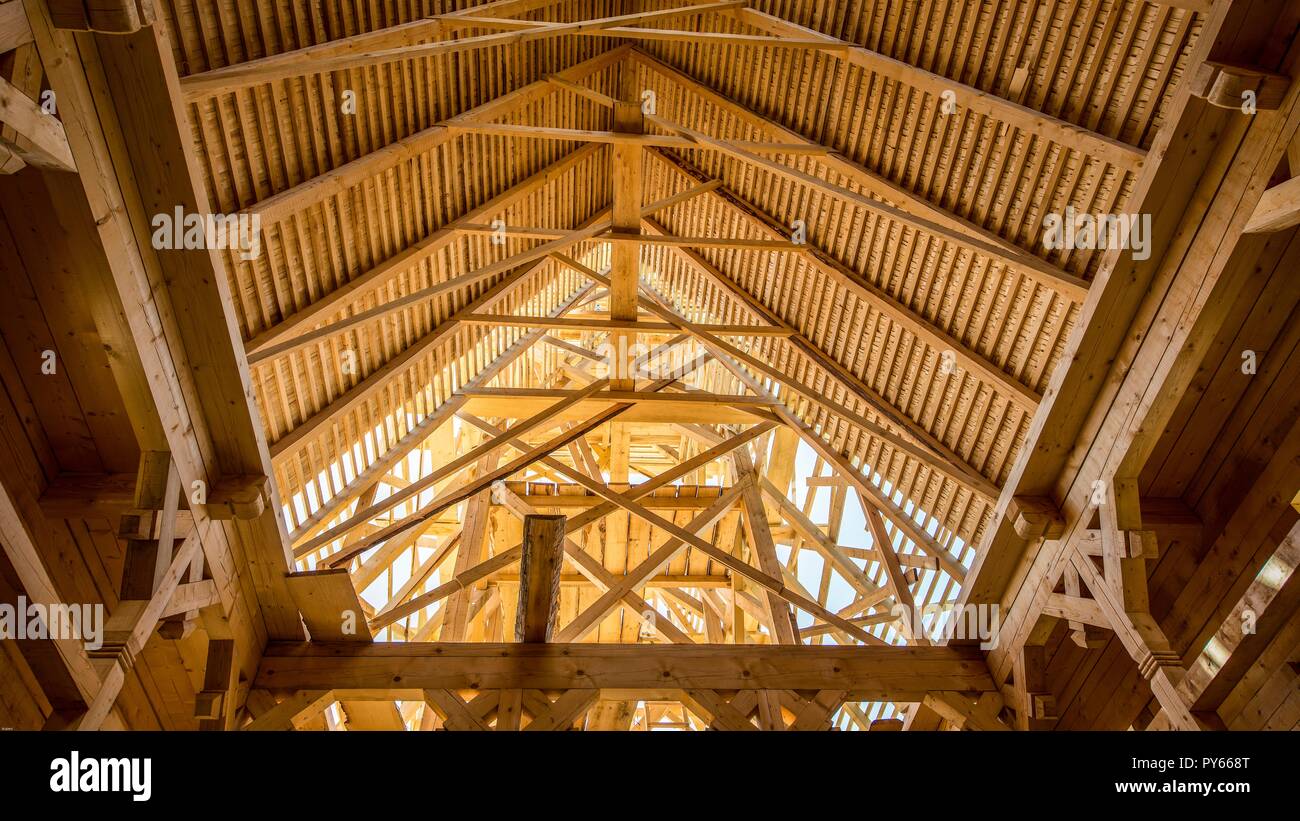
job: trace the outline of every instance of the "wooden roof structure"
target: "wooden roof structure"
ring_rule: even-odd
[[[268,0],[0,0],[0,276],[13,301],[0,320],[3,383],[0,601],[102,604],[108,613],[102,647],[19,637],[1,653],[0,726],[249,729],[897,729],[1296,728],[1299,724],[1300,405],[1295,226],[1300,223],[1299,3],[1255,0],[922,0],[344,0],[292,5]],[[1136,220],[1119,246],[1074,233],[1076,216]],[[944,633],[969,615],[988,635]],[[1053,219],[1070,224],[1069,242],[1048,241]]]

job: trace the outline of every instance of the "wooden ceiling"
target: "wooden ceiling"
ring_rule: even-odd
[[[353,492],[328,467],[371,430],[377,452],[395,446],[448,396],[436,386],[450,361],[479,345],[482,353],[451,379],[464,383],[523,331],[448,324],[453,316],[505,278],[539,238],[494,245],[487,234],[455,230],[457,222],[574,230],[613,201],[607,144],[460,130],[455,120],[563,129],[609,130],[612,111],[549,78],[556,76],[612,97],[627,83],[655,94],[658,135],[679,126],[706,139],[801,146],[754,160],[728,148],[653,147],[644,152],[645,204],[717,179],[721,187],[657,213],[654,221],[675,235],[783,239],[796,219],[807,225],[808,249],[797,254],[748,249],[647,247],[642,258],[653,283],[680,308],[710,322],[753,322],[758,311],[796,331],[792,338],[753,339],[750,350],[865,419],[943,458],[961,482],[815,402],[798,408],[801,418],[968,543],[976,542],[1078,314],[1099,253],[1045,250],[1039,225],[1048,211],[1121,212],[1200,26],[1189,8],[1141,2],[969,4],[880,2],[709,4],[698,13],[642,22],[639,28],[799,38],[780,47],[678,36],[562,36],[406,57],[413,44],[486,37],[508,28],[426,21],[460,4],[340,2],[302,8],[243,1],[219,11],[207,4],[165,3],[213,207],[262,215],[266,252],[250,263],[226,257],[240,330],[250,345],[254,389],[285,499],[305,491],[317,503]],[[654,3],[507,3],[494,16],[552,22],[595,20],[664,8]],[[492,311],[547,313],[583,284],[543,258],[543,271]],[[382,60],[341,56],[402,44]],[[946,93],[964,105],[945,115]],[[308,344],[284,342],[316,328]]]
[[[1259,573],[1295,558],[1298,401],[1285,389],[1300,363],[1293,282],[1297,98],[1286,79],[1296,55],[1253,0],[1017,0],[1001,3],[779,0],[322,0],[122,0],[132,26],[71,36],[80,0],[0,0],[1,31],[32,29],[0,66],[28,98],[57,87],[75,176],[23,168],[49,156],[0,131],[7,258],[0,272],[21,307],[3,318],[6,447],[27,478],[5,482],[2,513],[32,534],[0,567],[3,591],[31,589],[27,568],[49,563],[49,587],[166,618],[135,621],[116,682],[79,655],[62,697],[0,692],[34,722],[89,705],[92,725],[436,729],[787,728],[1032,728],[1294,726],[1295,580],[1270,588]],[[170,476],[221,490],[176,512],[178,557],[203,556],[140,596],[127,583],[139,543],[121,514]],[[1154,215],[1148,255],[1047,246],[1044,221],[1067,213]],[[250,219],[255,249],[160,249],[143,226],[175,206]],[[1001,607],[994,647],[950,646],[897,615],[912,604]],[[1260,638],[1234,633],[1232,622],[1252,601],[1273,607]],[[1230,91],[1258,82],[1265,116],[1240,112]],[[49,348],[67,365],[48,383],[27,367]],[[549,599],[535,568],[562,558]],[[175,620],[204,611],[203,644]],[[1239,370],[1241,350],[1263,357],[1258,373]],[[408,670],[411,691],[391,688],[392,669]],[[337,622],[360,611],[360,634]]]

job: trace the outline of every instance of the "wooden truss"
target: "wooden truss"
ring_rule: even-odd
[[[1058,717],[1046,646],[1062,623],[1076,647],[1099,649],[1117,640],[1151,686],[1153,727],[1213,727],[1227,676],[1208,658],[1185,663],[1182,642],[1151,613],[1148,567],[1194,516],[1141,495],[1140,476],[1181,391],[1226,319],[1199,291],[1223,295],[1254,259],[1222,260],[1214,236],[1269,235],[1298,223],[1296,177],[1274,180],[1281,154],[1294,151],[1296,97],[1283,74],[1214,61],[1201,45],[1190,68],[1180,62],[1197,20],[1215,40],[1231,2],[1164,2],[1149,37],[1174,55],[1138,66],[1125,107],[1143,95],[1131,142],[1102,106],[1060,102],[1018,71],[998,94],[731,0],[549,21],[549,0],[502,0],[177,75],[170,36],[147,2],[0,2],[0,52],[14,52],[0,80],[0,171],[75,171],[76,216],[96,226],[96,324],[141,451],[137,469],[54,477],[37,502],[0,493],[8,561],[34,599],[58,601],[56,574],[32,519],[111,518],[126,554],[103,649],[58,648],[79,728],[130,726],[122,704],[152,635],[176,642],[207,635],[193,713],[202,728],[431,730],[1041,728]],[[1170,286],[1152,353],[1146,347],[1088,450],[1088,416],[1135,316],[1155,269],[1113,255],[1050,252],[996,212],[1049,202],[1199,201],[1164,155],[1192,164],[1207,133],[1228,130],[1250,171],[1215,189],[1213,232],[1190,223],[1188,263],[1206,278]],[[941,135],[921,158],[988,142],[988,174],[1028,180],[1032,192],[947,188],[854,150],[830,127],[814,131],[729,94],[665,52],[736,48],[827,60],[839,91],[855,80],[904,109]],[[364,125],[344,136],[325,110],[339,92],[404,81],[399,68],[560,44],[574,49],[508,91],[452,112],[426,99],[377,137]],[[141,216],[177,207],[255,220],[267,254],[249,261],[230,251],[160,253],[139,241]],[[959,604],[1008,608],[996,649],[946,641],[918,611]],[[1297,589],[1285,584],[1245,586],[1238,606],[1284,612]],[[1246,91],[1276,117],[1262,126],[1223,128],[1230,102]],[[293,150],[285,107],[323,123]],[[1075,73],[1104,98],[1122,81],[1090,64]],[[42,64],[61,99],[60,119],[41,113]],[[241,166],[258,138],[285,168]],[[71,30],[95,33],[98,64],[85,65]],[[1188,73],[1188,94],[1166,102],[1165,83]],[[1216,622],[1223,646],[1260,643]],[[494,170],[459,187],[462,160]],[[1204,105],[1219,109],[1213,128],[1191,128]],[[1156,143],[1145,137],[1156,113],[1172,119]],[[960,321],[942,302],[980,302]],[[917,280],[944,283],[917,297]],[[1294,536],[1277,553],[1295,559]]]

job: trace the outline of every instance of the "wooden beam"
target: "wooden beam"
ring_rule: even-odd
[[[1050,498],[1018,496],[1013,499],[1013,507],[1008,514],[1013,517],[1016,531],[1023,539],[1058,539],[1064,534],[1064,523],[1058,506]]]
[[[586,36],[602,36],[641,40],[661,41],[699,45],[766,47],[827,50],[833,48],[820,40],[777,37],[728,32],[715,32],[624,26],[614,26],[606,28],[578,31],[573,33]],[[476,15],[464,17],[456,21],[455,26],[502,29],[508,31],[544,31],[549,24],[545,22],[487,17]]]
[[[643,167],[644,151],[639,143],[621,139],[614,144],[611,154],[610,176],[613,190],[612,229],[631,235],[639,235],[643,194]],[[635,322],[638,317],[637,297],[641,272],[640,245],[633,243],[616,243],[611,250],[610,265],[610,313],[614,320]],[[633,136],[644,134],[645,122],[634,73],[623,69],[621,76],[620,98],[613,105],[614,130]],[[610,338],[614,354],[612,384],[615,389],[631,390],[636,382],[631,373],[630,334],[617,332]]]
[[[1185,88],[1174,99],[1150,151],[1162,160],[1139,175],[1129,200],[1133,211],[1153,214],[1152,253],[1148,260],[1135,260],[1130,253],[1112,250],[1104,261],[1063,356],[1071,365],[1056,370],[1045,393],[1050,399],[1036,415],[1010,473],[997,511],[986,527],[969,580],[962,590],[962,603],[1002,603],[1003,637],[989,655],[999,679],[1009,675],[1012,651],[1033,625],[1047,578],[1060,576],[1074,531],[1089,527],[1093,483],[1107,474],[1140,475],[1156,441],[1165,433],[1172,410],[1183,398],[1242,281],[1255,263],[1230,251],[1295,134],[1295,107],[1282,114],[1242,118],[1192,99]],[[1258,50],[1260,29],[1244,23],[1244,6],[1215,2],[1188,58],[1193,66],[1229,49]],[[1062,507],[1068,534],[1060,542],[1026,543],[1016,532],[1006,509],[1015,495],[1054,497]],[[1116,409],[1114,419],[1102,420],[1106,408]]]
[[[254,365],[292,352],[360,325],[381,320],[405,308],[427,303],[444,294],[467,289],[474,285],[535,262],[544,261],[549,254],[567,249],[573,245],[589,239],[605,228],[602,223],[596,223],[571,231],[563,237],[468,272],[458,275],[379,304],[374,307],[294,335],[277,344],[264,347],[248,353],[249,362]],[[445,325],[456,323],[453,327],[465,324],[512,324],[528,327],[523,321],[506,322],[507,317],[495,317],[491,315],[477,315],[466,311],[453,316]],[[544,323],[561,321],[543,317],[537,319],[541,327],[550,327]]]
[[[700,144],[689,138],[685,137],[591,129],[537,126],[533,125],[459,120],[445,124],[447,128],[460,133],[520,139],[595,143],[614,146],[671,148],[680,149],[697,148]],[[754,141],[737,141],[734,145],[745,150],[763,154],[806,156],[827,154],[830,150],[817,145],[807,146],[789,143]]]
[[[349,518],[296,548],[295,555],[305,555],[325,546],[385,511],[419,495],[424,491],[444,479],[454,475],[478,460],[496,453],[508,445],[511,439],[536,430],[548,430],[556,425],[556,416],[566,408],[605,388],[606,382],[600,379],[586,388],[560,400],[530,417],[518,422],[502,435],[489,439],[457,456],[406,487],[355,513]],[[416,524],[417,516],[411,516],[361,540],[362,544],[353,546],[352,550],[359,553],[375,542],[388,538],[400,531],[394,528],[401,524],[404,529]]]
[[[730,363],[729,356],[771,378],[792,391],[822,406],[870,435],[883,439],[927,462],[923,454],[915,452],[915,448],[875,423],[846,407],[828,399],[823,391],[816,390],[796,380],[758,357],[754,357],[709,333],[700,326],[689,323],[661,297],[654,295],[654,299],[644,299],[641,304],[666,320],[675,323],[688,333],[701,339],[707,349],[726,366],[740,377],[742,382],[758,395],[768,395],[766,391],[746,373]],[[934,438],[913,422],[890,412],[882,399],[877,402],[868,402],[875,410],[884,412],[891,421],[899,420],[899,424],[911,433],[934,447],[943,448]],[[608,282],[606,278],[591,269],[564,255],[556,255],[561,262],[598,282]],[[982,492],[987,498],[994,499],[997,495],[984,488],[989,482],[972,479],[972,471],[961,470],[957,475],[962,477],[958,481]],[[830,374],[842,380],[844,375],[832,370]],[[943,463],[934,465],[943,472],[948,473]],[[950,455],[949,465],[955,464],[956,455]],[[694,254],[684,249],[675,249],[682,254]]]
[[[46,0],[51,18],[56,27],[79,31],[91,31],[110,34],[128,34],[155,23],[155,10],[151,0]]]
[[[271,456],[277,460],[287,459],[322,429],[331,424],[334,420],[359,406],[409,370],[425,360],[429,354],[449,339],[460,326],[459,317],[453,317],[444,322],[333,400],[326,406],[271,444]],[[490,306],[521,285],[546,263],[540,261],[531,266],[513,272],[477,298],[470,306],[474,308]]]
[[[1270,233],[1284,230],[1300,224],[1300,174],[1266,190],[1261,198],[1244,230],[1247,233]]]
[[[481,644],[389,643],[359,644],[274,643],[269,643],[253,687],[280,690],[323,688],[381,690],[430,689],[569,689],[574,687],[605,689],[843,689],[847,700],[919,701],[931,691],[989,692],[993,685],[978,648],[956,646],[912,647],[729,645]]]
[[[76,167],[63,124],[20,90],[3,78],[0,78],[0,121],[19,135],[23,139],[3,142],[4,147],[15,153],[30,165],[52,171],[75,171]]]
[[[889,597],[889,591],[874,584],[850,558],[841,546],[835,543],[783,494],[765,479],[762,484],[763,493],[773,502],[779,514],[819,553],[824,557],[861,597],[882,604]],[[872,555],[876,552],[873,548]]]
[[[567,623],[557,636],[558,641],[579,641],[598,625],[618,604],[625,596],[643,586],[647,579],[662,571],[671,559],[686,547],[686,542],[676,533],[673,537],[663,543],[643,561],[620,578],[595,601]],[[731,509],[739,495],[741,488],[734,488],[719,497],[708,507],[691,519],[681,530],[693,535],[708,530]]]
[[[520,568],[519,599],[515,638],[521,642],[549,642],[554,629],[559,599],[559,590],[566,516],[527,515],[524,520],[524,537]]]
[[[774,252],[804,252],[806,248],[789,240],[766,240],[742,238],[721,238],[702,236],[675,236],[664,234],[630,236],[615,232],[597,237],[598,242],[632,242],[647,246],[665,245],[663,246],[703,247]],[[722,187],[719,180],[715,190]]]
[[[273,708],[241,728],[246,731],[282,731],[302,728],[337,700],[333,692],[329,690],[295,691],[289,694]]]
[[[970,699],[966,694],[940,691],[926,695],[923,701],[924,706],[934,711],[957,728],[987,731],[1007,731],[1011,729],[994,714],[983,705]],[[871,729],[878,729],[873,722]]]
[[[1107,622],[1128,652],[1138,664],[1143,676],[1150,682],[1152,691],[1175,728],[1187,730],[1202,729],[1202,724],[1191,714],[1190,705],[1178,688],[1186,673],[1179,656],[1170,646],[1165,633],[1148,613],[1131,611],[1124,594],[1114,589],[1111,584],[1092,564],[1092,559],[1075,552],[1072,558],[1073,565],[1092,594]]]
[[[640,320],[635,317],[628,319],[553,318],[490,314],[462,314],[459,320],[464,324],[499,326],[516,326],[534,328],[639,334],[676,334],[679,329],[675,324]],[[735,325],[699,325],[701,329],[709,333],[726,336],[770,336],[785,337],[791,335],[791,331],[781,328],[739,324]]]
[[[325,569],[290,573],[286,578],[286,583],[307,627],[311,641],[352,641],[369,642],[372,636],[367,628],[363,608],[350,576],[345,570]]]
[[[83,519],[102,518],[114,521],[133,506],[133,493],[136,477],[133,473],[112,474],[60,474],[50,481],[40,499],[39,504],[44,515],[51,519]]]
[[[462,316],[491,308],[534,275],[547,263],[544,257],[530,267],[515,270],[464,308],[462,312],[443,323],[332,401],[329,405],[271,444],[271,456],[278,461],[286,459],[316,433],[339,416],[352,410],[422,361],[429,353],[447,340],[460,327]],[[645,215],[709,189],[702,186],[648,206],[641,212]],[[578,293],[554,315],[560,315],[586,296],[587,291]],[[602,215],[596,215],[579,230],[588,229],[602,221]],[[284,335],[277,332],[275,338],[283,339]],[[301,329],[304,324],[296,322],[296,327]]]

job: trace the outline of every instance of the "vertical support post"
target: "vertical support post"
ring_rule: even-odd
[[[531,643],[550,642],[554,627],[558,606],[564,540],[567,518],[563,516],[527,515],[524,521],[523,551],[520,564],[519,599],[515,636],[516,641]]]

